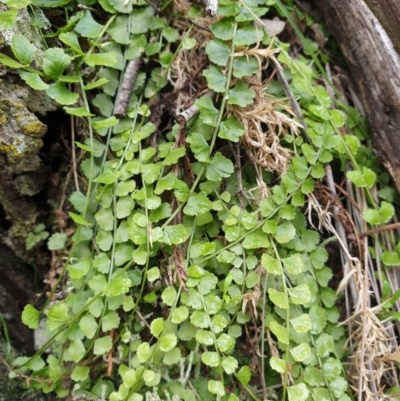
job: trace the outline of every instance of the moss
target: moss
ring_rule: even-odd
[[[42,137],[46,131],[47,127],[42,123],[38,120],[33,120],[35,121],[30,121],[24,125],[22,127],[22,132],[26,135],[33,137]]]

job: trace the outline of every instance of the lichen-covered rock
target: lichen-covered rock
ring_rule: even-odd
[[[34,155],[38,153],[43,143],[41,139],[47,131],[47,127],[32,113],[27,108],[13,92],[2,83],[0,85],[0,152],[6,154],[10,163],[14,163],[21,159],[27,155]]]

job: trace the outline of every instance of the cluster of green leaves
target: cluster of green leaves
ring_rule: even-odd
[[[258,186],[251,164],[237,172],[224,143],[238,143],[246,131],[240,120],[226,112],[226,106],[241,108],[252,105],[256,96],[249,83],[259,68],[257,59],[252,55],[232,57],[234,53],[260,45],[270,45],[271,38],[254,24],[255,18],[265,15],[274,0],[219,1],[220,19],[209,27],[214,36],[204,47],[211,64],[203,73],[209,88],[221,96],[219,102],[206,95],[195,101],[200,113],[186,131],[187,146],[176,144],[182,129],[176,125],[152,147],[147,139],[159,129],[151,121],[150,106],[155,96],[166,86],[166,75],[177,53],[196,46],[196,40],[170,26],[170,19],[176,17],[165,1],[166,13],[158,15],[145,1],[88,0],[83,5],[100,9],[105,22],[97,22],[90,11],[71,8],[66,25],[54,34],[66,47],[47,49],[39,67],[30,67],[37,49],[22,36],[14,36],[11,48],[16,60],[0,54],[0,63],[21,70],[21,78],[36,90],[44,90],[71,115],[88,121],[89,133],[85,142],[76,144],[89,155],[80,165],[88,184],[87,193],[76,191],[69,198],[75,210],[69,214],[77,226],[65,271],[69,278],[66,298],[48,306],[45,313],[48,342],[33,358],[20,358],[15,362],[21,372],[32,375],[34,386],[63,398],[69,394],[105,400],[141,401],[145,399],[179,399],[190,401],[200,398],[232,401],[247,398],[260,399],[252,380],[251,359],[241,351],[240,342],[248,339],[245,328],[252,327],[265,342],[269,331],[278,350],[273,357],[271,348],[261,360],[266,376],[260,379],[271,384],[283,383],[282,399],[293,401],[348,400],[348,386],[341,361],[345,339],[344,327],[337,325],[339,317],[335,294],[328,284],[333,272],[326,265],[328,254],[320,244],[319,233],[309,229],[303,212],[316,181],[324,176],[324,164],[336,159],[344,163],[350,150],[355,155],[361,143],[357,137],[338,133],[345,123],[345,114],[335,109],[324,87],[316,85],[317,71],[308,58],[290,59],[284,43],[279,58],[294,94],[298,97],[308,126],[306,136],[285,135],[283,142],[294,154],[286,172],[273,184],[270,175],[264,175],[271,194],[267,199],[257,190],[243,200],[237,190],[239,181],[246,192]],[[113,117],[113,104],[127,61],[139,57],[154,64],[150,72],[139,72],[125,118]],[[388,221],[393,212],[385,202],[364,215],[372,225]],[[368,188],[376,178],[370,166],[347,174],[349,179]],[[30,305],[25,308],[22,319],[30,328],[37,329],[42,313]],[[63,249],[66,237],[57,233],[50,242],[51,249]],[[276,81],[265,90],[271,95],[282,96],[282,87]],[[192,19],[203,12],[197,5],[187,11]],[[185,282],[185,288],[170,278],[175,274]],[[42,2],[41,6],[61,6],[59,2]],[[112,380],[104,376],[113,367]],[[251,343],[255,355],[260,344]],[[51,345],[51,353],[46,357],[42,354]],[[72,386],[63,386],[68,378]],[[88,102],[88,91],[94,100]],[[70,90],[75,84],[80,91]]]

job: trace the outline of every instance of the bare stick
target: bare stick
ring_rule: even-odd
[[[113,115],[119,118],[125,117],[130,97],[138,74],[139,68],[141,64],[141,58],[135,58],[137,59],[130,60],[127,66],[121,87],[119,89],[115,103]]]
[[[399,229],[400,227],[400,223],[398,222],[396,223],[395,223],[379,227],[366,231],[362,233],[358,234],[359,238],[363,238],[364,237],[369,236],[380,233],[386,231],[397,229]]]
[[[290,100],[293,110],[297,118],[305,130],[306,126],[300,107],[291,90],[288,82],[284,74],[281,66],[274,56],[270,56],[269,58],[277,74],[279,80],[282,85],[286,95]]]
[[[199,113],[199,111],[198,107],[194,104],[193,105],[179,113],[176,117],[176,122],[181,125],[185,125],[186,124]],[[204,95],[213,98],[216,92],[210,91]]]

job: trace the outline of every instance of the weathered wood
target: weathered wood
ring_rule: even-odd
[[[367,1],[373,4],[373,0],[321,0],[316,3],[330,31],[336,39],[347,62],[365,108],[373,136],[374,147],[376,152],[391,175],[398,190],[400,191],[400,57],[387,33],[366,3]],[[386,0],[385,2],[379,1],[379,6],[383,3],[395,3],[395,0]]]

